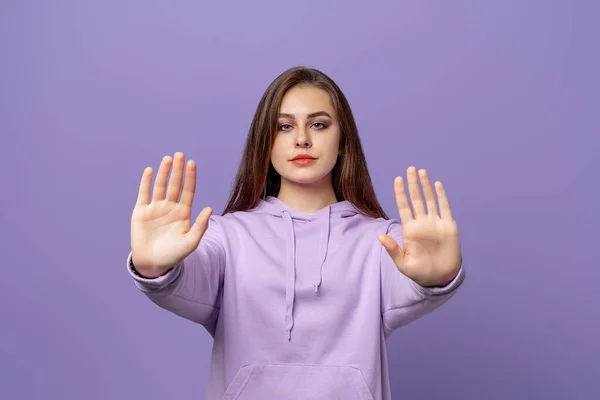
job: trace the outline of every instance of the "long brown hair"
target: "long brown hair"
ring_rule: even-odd
[[[231,195],[223,214],[239,211],[246,211],[255,207],[260,199],[278,195],[280,186],[280,177],[271,164],[271,150],[275,137],[280,106],[285,93],[291,88],[300,84],[308,84],[324,90],[329,94],[339,121],[341,133],[340,146],[341,154],[332,172],[333,189],[338,201],[347,200],[364,214],[371,217],[388,219],[376,197],[368,170],[357,127],[350,105],[338,85],[324,73],[316,69],[297,66],[284,71],[268,86],[259,103],[251,124]]]

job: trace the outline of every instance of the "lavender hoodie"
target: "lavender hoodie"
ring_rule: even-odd
[[[391,396],[385,341],[394,330],[430,312],[448,300],[465,279],[463,267],[454,280],[444,288],[423,288],[400,272],[377,238],[378,234],[387,233],[402,244],[400,221],[366,217],[347,201],[336,203],[310,215],[292,210],[277,198],[269,197],[253,210],[211,217],[208,228],[197,249],[163,276],[149,280],[137,275],[131,264],[131,253],[127,259],[128,270],[138,288],[157,305],[184,318],[202,324],[214,339],[207,400],[228,399],[248,400],[285,399],[334,399],[389,400]]]

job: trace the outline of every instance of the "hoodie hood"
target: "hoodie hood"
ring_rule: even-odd
[[[286,271],[285,294],[285,330],[290,341],[291,333],[294,323],[293,314],[295,295],[296,271],[296,241],[295,223],[318,223],[320,233],[317,252],[317,262],[310,266],[315,295],[317,294],[322,283],[322,276],[323,266],[327,258],[332,220],[354,216],[360,212],[348,201],[342,201],[325,207],[314,213],[304,213],[292,209],[276,197],[268,196],[265,200],[261,200],[258,206],[251,212],[264,212],[281,219],[283,233],[285,238],[286,248],[285,267]]]

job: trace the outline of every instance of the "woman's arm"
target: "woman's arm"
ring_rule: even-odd
[[[462,264],[457,275],[446,285],[442,287],[425,287],[421,286],[400,272],[383,245],[381,251],[381,274],[382,320],[386,339],[397,329],[429,313],[443,304],[451,298],[464,280],[465,274]],[[394,222],[388,226],[387,234],[399,243],[402,243],[401,223]]]
[[[127,259],[127,268],[136,285],[149,299],[162,308],[184,318],[202,324],[212,335],[220,307],[225,265],[225,254],[222,231],[215,217],[211,217],[207,229],[199,243],[198,247],[183,260],[161,276],[154,278],[145,278],[134,269],[131,252]]]

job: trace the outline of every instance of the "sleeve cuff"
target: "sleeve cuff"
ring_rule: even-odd
[[[164,274],[155,278],[147,278],[142,276],[135,268],[132,262],[132,252],[130,252],[127,258],[127,270],[129,274],[134,280],[139,289],[146,291],[156,291],[164,288],[178,279],[181,274],[181,272],[183,265],[183,261],[176,265]]]

